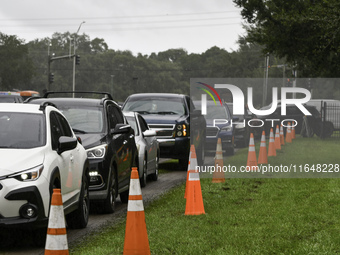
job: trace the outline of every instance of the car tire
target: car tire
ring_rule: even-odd
[[[114,212],[115,211],[115,207],[117,194],[117,185],[115,175],[115,169],[112,165],[111,171],[109,184],[108,193],[106,199],[104,200],[103,205],[104,213],[110,214]]]
[[[129,190],[128,190],[126,191],[125,191],[121,193],[120,194],[120,198],[121,202],[126,204],[127,202],[128,204]]]
[[[233,156],[235,152],[234,148],[232,148],[234,147],[230,148],[226,151],[228,156]]]
[[[146,186],[147,178],[147,162],[145,157],[144,156],[142,170],[140,178],[140,183],[141,187],[145,187]]]
[[[187,171],[188,167],[189,158],[185,158],[187,159],[179,159],[179,169],[185,171]]]
[[[159,160],[158,155],[155,160],[156,160],[155,167],[155,172],[152,174],[150,176],[153,181],[157,181],[158,179],[159,172],[158,168]]]
[[[83,175],[82,181],[82,185],[78,203],[79,203],[78,209],[77,209],[68,215],[67,220],[68,226],[72,228],[79,229],[84,228],[87,226],[89,218],[90,205],[89,192],[89,181],[87,177]]]
[[[205,142],[202,142],[201,146],[199,146],[199,149],[197,151],[197,159],[198,165],[202,166],[204,165],[205,155]]]

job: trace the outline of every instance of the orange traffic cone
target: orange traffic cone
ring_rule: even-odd
[[[130,182],[129,197],[127,209],[127,215],[125,237],[123,255],[132,254],[150,254],[150,250],[147,232],[145,218],[142,196],[141,189],[138,172],[136,167],[132,167]]]
[[[281,123],[280,130],[280,139],[281,145],[284,145],[285,144],[284,140],[284,136],[283,127]]]
[[[275,135],[275,141],[274,139],[275,149],[277,150],[281,150],[281,141],[280,136],[279,127],[277,124]]]
[[[200,181],[199,173],[197,169],[192,168],[192,164],[190,165],[188,183],[187,188],[186,207],[185,211],[185,215],[194,215],[205,214],[203,200]],[[196,159],[196,153],[193,153],[192,158],[195,157]]]
[[[250,134],[249,147],[248,154],[247,165],[246,169],[253,171],[253,170],[257,170],[258,166],[257,165],[256,153],[255,149],[254,138],[253,133]]]
[[[296,127],[292,126],[291,134],[291,138],[294,139],[296,138],[295,133],[295,128]]]
[[[292,143],[291,133],[290,122],[288,122],[288,126],[286,132],[286,143]]]
[[[190,150],[189,157],[188,165],[187,174],[186,182],[185,191],[184,197],[186,200],[187,194],[187,189],[189,176],[189,172],[191,161],[190,163],[191,156],[191,152]]]
[[[187,197],[187,190],[189,178],[189,170],[192,169],[196,169],[197,164],[198,166],[196,153],[195,148],[195,146],[193,145],[191,145],[190,149],[188,165],[187,174],[187,178],[186,183],[184,199],[185,198]]]
[[[259,153],[258,162],[258,164],[267,164],[268,162],[266,146],[265,133],[265,131],[262,131],[261,142]]]
[[[224,165],[223,164],[223,158],[222,147],[221,138],[218,138],[217,147],[216,146],[215,164],[215,170],[213,173],[212,183],[224,183],[225,181],[224,173],[222,170]]]
[[[61,189],[53,189],[49,218],[45,248],[45,255],[68,255],[69,253],[68,248],[68,244],[66,231],[63,204],[62,200]]]
[[[269,145],[268,152],[268,156],[276,156],[276,151],[274,139],[273,128],[271,128],[270,133]]]

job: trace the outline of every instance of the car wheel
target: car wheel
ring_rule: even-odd
[[[180,170],[182,170],[187,171],[188,167],[189,158],[188,160],[188,158],[186,159],[179,159],[179,166]]]
[[[114,167],[112,167],[111,172],[109,185],[108,192],[106,199],[104,201],[104,212],[107,213],[113,213],[115,209],[116,199],[117,195],[116,188],[117,188],[116,184],[115,171]]]
[[[232,156],[233,156],[235,152],[234,147],[230,148],[227,150],[227,155]]]
[[[146,186],[147,172],[146,174],[147,166],[147,162],[145,157],[144,156],[143,165],[142,172],[140,178],[140,183],[141,187],[145,187]]]
[[[129,191],[128,189],[127,191],[125,191],[121,193],[120,194],[120,199],[122,203],[128,203]]]
[[[202,166],[204,165],[205,153],[205,148],[204,141],[198,150],[198,154],[197,157],[198,165]]]
[[[68,224],[71,228],[84,228],[87,226],[89,217],[90,202],[89,197],[89,184],[88,180],[86,176],[83,176],[82,185],[78,203],[79,203],[78,209],[73,212],[69,214],[69,216],[67,220]]]
[[[153,181],[157,181],[158,177],[158,173],[159,175],[158,170],[159,172],[158,168],[159,160],[158,155],[155,160],[156,160],[155,167],[155,174],[154,172],[151,176],[151,178]]]

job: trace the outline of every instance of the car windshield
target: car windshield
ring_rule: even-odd
[[[15,101],[15,97],[7,96],[1,96],[0,99],[0,103],[14,103]]]
[[[133,128],[134,132],[134,133],[137,137],[139,134],[137,126],[136,119],[133,117],[126,117],[127,120],[129,125]]]
[[[20,113],[6,112],[0,112],[0,148],[5,148],[26,149],[44,146],[46,142],[44,115],[40,114]]]
[[[206,113],[205,117],[207,120],[222,119],[230,119],[230,117],[225,107],[219,106],[212,106],[212,105],[207,107],[207,115]]]
[[[186,114],[183,98],[165,97],[160,97],[156,98],[152,97],[146,98],[131,98],[125,105],[123,111],[133,111],[138,112],[142,114],[167,114],[182,115]]]
[[[103,113],[103,108],[98,107],[76,106],[71,106],[64,107],[62,106],[58,106],[59,110],[64,114],[71,126],[74,132],[85,133],[102,133],[104,128]]]

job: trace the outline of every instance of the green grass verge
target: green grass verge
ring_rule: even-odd
[[[185,184],[171,191],[145,209],[146,222],[151,254],[276,254],[340,254],[340,225],[339,212],[340,180],[335,178],[282,178],[255,178],[231,179],[227,178],[225,183],[213,184],[209,178],[202,178],[201,182],[204,205],[206,214],[195,216],[184,216],[186,202],[184,198]],[[292,163],[296,164],[315,163],[340,163],[339,150],[340,145],[339,141],[323,141],[316,138],[308,139],[298,138],[284,148],[282,152],[276,157],[270,158],[270,164]],[[108,227],[98,234],[88,237],[81,243],[69,250],[71,254],[122,254],[124,245],[125,221],[115,226]],[[247,154],[247,149],[241,149],[234,157],[227,159],[227,163],[242,165]]]

